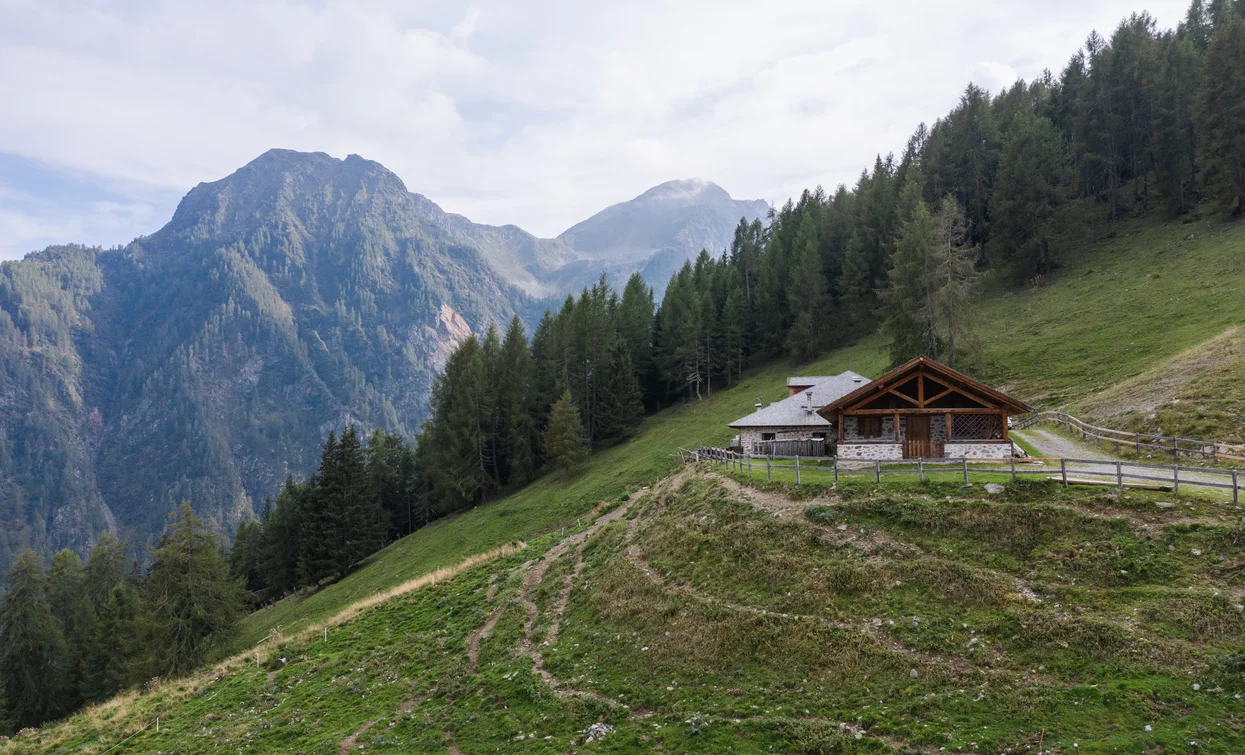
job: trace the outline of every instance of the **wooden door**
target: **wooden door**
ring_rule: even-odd
[[[906,418],[906,435],[903,447],[904,458],[936,458],[942,456],[941,443],[936,444],[931,440],[930,423],[930,417],[925,415],[911,415]]]

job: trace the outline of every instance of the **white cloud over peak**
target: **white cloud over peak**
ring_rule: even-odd
[[[0,157],[0,185],[41,195],[18,206],[0,194],[0,258],[54,241],[117,243],[154,230],[167,218],[141,212],[109,216],[97,201],[59,202],[36,171],[47,169],[99,187],[101,201],[136,207],[166,206],[196,183],[220,178],[271,147],[364,155],[396,171],[411,189],[479,222],[519,224],[531,232],[551,236],[605,206],[672,178],[703,175],[741,198],[761,197],[776,203],[810,185],[852,183],[878,152],[898,151],[915,125],[946,113],[969,80],[992,90],[1061,67],[1093,28],[1107,35],[1136,0],[1055,0],[1044,4],[969,2],[829,3],[813,0],[759,4],[723,1],[596,3],[490,0],[469,4],[375,1],[218,0],[207,4],[143,0],[105,7],[76,0],[11,0],[0,5],[0,70],[20,73],[0,77]],[[1149,6],[1164,27],[1180,20],[1186,0],[1162,0]],[[103,238],[58,237],[59,233],[101,233]]]

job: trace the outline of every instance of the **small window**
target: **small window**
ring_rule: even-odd
[[[882,418],[879,416],[862,416],[857,419],[858,425],[858,433],[861,437],[872,438],[880,437],[882,434]]]
[[[761,435],[761,441],[774,441],[776,437],[776,433],[766,433],[762,432]]]
[[[826,438],[826,433],[822,432],[816,432],[812,434],[813,439],[823,440],[823,442]]]

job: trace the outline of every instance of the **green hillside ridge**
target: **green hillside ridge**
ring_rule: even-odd
[[[561,541],[562,527],[575,534],[587,522],[594,507],[663,478],[676,468],[671,454],[676,447],[723,443],[732,433],[725,423],[750,411],[759,394],[768,402],[786,396],[784,378],[792,373],[823,374],[849,369],[877,376],[886,367],[885,344],[875,336],[805,366],[775,364],[747,375],[740,384],[699,403],[672,408],[646,419],[633,441],[593,455],[562,480],[549,475],[514,493],[424,529],[378,553],[348,577],[317,592],[291,597],[246,618],[236,647],[242,651],[275,631],[285,638],[295,638],[300,631],[326,621],[355,602],[412,579],[515,540],[528,541],[527,552],[473,570],[451,581],[389,602],[332,631],[325,658],[295,676],[300,679],[338,680],[328,685],[303,687],[298,699],[285,703],[301,722],[320,721],[312,729],[320,739],[298,740],[302,726],[283,729],[293,751],[335,751],[340,739],[371,718],[392,716],[409,693],[419,696],[418,686],[435,678],[438,690],[412,710],[418,713],[421,705],[432,705],[440,712],[426,711],[433,721],[444,720],[465,752],[480,748],[467,746],[468,731],[481,738],[478,746],[493,742],[489,749],[516,735],[514,720],[527,732],[535,720],[556,722],[540,732],[542,737],[558,732],[559,751],[566,750],[570,737],[601,715],[635,735],[611,735],[600,746],[625,749],[655,731],[647,721],[638,726],[625,714],[590,699],[557,697],[528,674],[486,672],[489,682],[504,688],[476,688],[460,667],[466,635],[481,624],[491,608],[479,599],[491,578],[498,590],[517,589],[515,569]],[[1245,289],[1245,263],[1239,253],[1242,225],[1208,222],[1192,224],[1166,223],[1152,219],[1089,226],[1083,237],[1061,241],[1070,249],[1077,245],[1076,261],[1052,274],[1042,289],[990,293],[983,305],[984,364],[980,375],[1039,406],[1065,404],[1090,410],[1114,387],[1134,380],[1146,370],[1178,361],[1192,348],[1221,337],[1242,319],[1244,305],[1232,293]],[[1109,704],[1113,711],[1132,695],[1157,695],[1151,708],[1162,711],[1187,689],[1187,679],[1177,678],[1172,659],[1190,662],[1189,668],[1223,676],[1200,683],[1204,690],[1231,684],[1230,652],[1243,650],[1226,641],[1187,639],[1191,631],[1231,638],[1238,646],[1241,628],[1234,628],[1239,614],[1217,600],[1242,593],[1231,564],[1189,561],[1190,548],[1219,557],[1238,534],[1222,521],[1222,512],[1212,503],[1197,503],[1198,512],[1181,510],[1182,525],[1173,528],[1156,521],[1131,533],[1126,520],[1100,526],[1104,520],[1066,513],[1067,507],[1083,512],[1118,515],[1130,506],[1146,513],[1154,507],[1152,497],[1131,493],[1118,500],[1113,493],[1060,491],[1056,489],[1023,487],[1020,495],[1059,509],[1059,521],[1073,523],[1077,545],[1047,543],[1040,536],[1029,556],[1048,546],[1056,558],[1071,558],[1077,569],[1091,568],[1104,583],[1083,594],[1062,578],[1069,575],[1049,563],[1039,575],[1041,584],[1064,591],[1056,601],[1082,605],[1087,616],[1105,622],[1076,627],[1075,641],[1095,643],[1087,657],[1097,666],[1058,667],[1057,660],[1027,663],[1040,645],[1014,650],[1013,671],[1063,667],[1061,682],[1086,681],[1085,687],[1047,690],[1037,697],[993,699],[1007,710],[1030,704],[1026,717],[1042,712],[1034,727],[1057,715],[1067,734],[1080,739],[1084,752],[1087,739],[1104,734],[1092,728],[1104,721],[1101,706]],[[248,670],[236,659],[220,669],[227,681],[200,697],[186,697],[216,675],[207,672],[188,682],[167,682],[154,694],[124,697],[86,711],[37,735],[18,738],[7,744],[8,752],[43,751],[55,742],[62,751],[74,751],[94,741],[100,751],[141,726],[160,709],[181,719],[193,713],[195,725],[179,729],[177,752],[210,747],[210,737],[185,739],[191,731],[258,741],[271,726],[239,711],[264,710],[281,700],[276,687],[267,686],[267,672]],[[930,553],[955,548],[962,539],[972,558],[956,567],[964,570],[1023,571],[1025,560],[1014,554],[994,553],[991,545],[954,530],[925,532],[915,522],[930,522],[926,510],[948,495],[971,512],[981,512],[971,492],[929,488],[861,494],[859,499],[877,502],[876,508],[859,512],[859,524],[895,528],[895,537]],[[836,751],[813,746],[843,733],[826,733],[825,720],[853,721],[862,711],[823,691],[840,687],[853,695],[852,685],[823,680],[818,705],[830,705],[835,712],[811,717],[771,717],[732,707],[733,717],[749,720],[729,741],[739,750],[776,737],[798,751]],[[895,669],[853,644],[852,657],[883,664],[870,676],[903,700],[887,708],[905,711],[886,718],[890,742],[917,745],[926,733],[917,730],[926,723],[967,733],[966,725],[992,727],[994,742],[1020,736],[1020,729],[999,729],[1006,716],[982,718],[985,714],[957,709],[945,723],[936,724],[917,710]],[[616,591],[583,605],[571,601],[563,643],[596,627],[652,626],[654,606],[665,605],[661,612],[675,611],[679,605],[646,602]],[[1205,400],[1195,405],[1187,401],[1168,405],[1158,417],[1163,421],[1198,423],[1208,416],[1221,417],[1225,433],[1241,432],[1239,400],[1228,390],[1218,391],[1206,382],[1216,373],[1202,370],[1198,375]],[[690,749],[709,739],[682,740],[702,725],[682,723],[695,711],[704,714],[705,732],[723,732],[720,693],[660,713],[665,745],[678,747],[681,740]],[[1118,610],[1109,617],[1101,613],[1123,605],[1152,617],[1139,620],[1148,641],[1157,642],[1162,662],[1123,655],[1117,631]],[[498,614],[498,626],[482,646],[481,664],[493,656],[513,658],[513,648],[522,632],[522,613],[513,607]],[[370,750],[382,747],[387,732],[407,738],[391,740],[394,747],[438,749],[444,747],[442,730],[403,734],[386,720],[358,739]],[[1211,593],[1187,596],[1192,600],[1206,599],[1209,604],[1181,606],[1181,613],[1206,622],[1201,629],[1179,628],[1154,599],[1171,597],[1167,588],[1181,580]],[[761,671],[767,657],[763,652],[740,673],[776,696],[803,684],[774,664]],[[757,600],[767,610],[779,610],[785,590],[741,583],[713,586],[736,603],[753,605],[742,596]],[[1208,736],[1187,727],[1218,720],[1212,714],[1221,703],[1197,698],[1172,739],[1170,730],[1154,741],[1175,743],[1181,737]],[[1071,554],[1082,543],[1096,541],[1120,560],[1122,570],[1134,576],[1110,576],[1098,566],[1088,567]],[[687,660],[713,657],[685,647],[674,654],[673,664],[655,667],[671,673],[677,690],[690,679],[715,673]],[[617,688],[637,686],[629,673],[658,655],[628,658],[620,654],[608,676]],[[663,564],[676,574],[687,569],[690,578],[701,569],[702,556],[662,550]],[[778,540],[746,541],[757,559],[782,558],[783,548]],[[467,714],[449,701],[477,692],[509,709],[472,704]],[[416,640],[385,644],[401,626],[410,626],[416,635],[437,643],[438,655]],[[749,625],[745,630],[736,626],[732,641],[751,648],[768,629]],[[270,641],[259,649],[261,656],[271,653],[320,658],[314,644],[299,649],[273,648]],[[336,664],[357,662],[359,668],[394,666],[384,671],[366,671],[361,678],[348,683]],[[596,536],[589,552],[618,550],[607,541],[619,536],[617,525]],[[1095,280],[1122,280],[1126,278],[1145,288],[1143,297],[1121,287],[1095,285]],[[1120,698],[1108,700],[1090,685],[1110,675]],[[717,495],[698,488],[686,496],[689,506],[708,506]],[[925,611],[938,614],[939,595],[926,595],[910,598]],[[851,736],[843,747],[872,747],[885,752],[885,742]],[[796,642],[780,634],[770,638],[797,653],[809,637],[801,634]],[[555,601],[547,584],[532,595],[534,603]],[[398,681],[373,694],[370,686],[380,678],[373,673]],[[146,733],[124,751],[147,751]],[[1159,538],[1177,550],[1153,550],[1149,538]],[[771,696],[757,704],[773,712],[780,703]],[[1069,707],[1093,694],[1100,696],[1087,708]],[[955,665],[949,655],[943,655],[949,666],[938,671],[944,681]],[[936,685],[919,694],[949,695],[948,690]],[[1171,538],[1208,538],[1202,547]],[[1141,723],[1142,709],[1130,709],[1127,720]],[[551,576],[568,569],[569,560],[551,566]],[[901,568],[890,552],[881,560],[890,568]],[[1136,733],[1130,730],[1116,743],[1150,741],[1126,738]],[[579,653],[571,643],[558,648],[571,655]],[[870,719],[865,730],[875,731],[878,719]],[[293,667],[278,672],[273,681],[293,672]],[[546,740],[537,738],[529,746],[538,750]],[[918,673],[917,688],[926,686],[925,676]],[[1094,213],[1094,208],[1076,207],[1073,212]],[[797,563],[789,563],[794,572],[807,572]],[[1095,644],[1106,641],[1108,648],[1100,653]],[[707,540],[705,555],[718,547]],[[889,602],[865,604],[880,610]],[[827,670],[810,660],[808,669]],[[791,504],[789,511],[800,511],[804,504]],[[274,740],[264,747],[285,747]],[[964,528],[982,524],[965,520]],[[218,731],[217,721],[231,721]],[[731,559],[743,558],[736,549]],[[320,675],[331,667],[338,672]],[[356,697],[367,706],[355,706]],[[511,696],[523,695],[522,704]],[[1088,576],[1077,579],[1084,586]],[[539,621],[532,631],[541,632]],[[1071,537],[1066,530],[1058,538]]]
[[[1234,510],[1210,500],[1190,499],[1179,509],[1157,509],[1154,494],[1062,489],[1053,484],[1019,484],[995,498],[953,484],[886,492],[870,486],[760,490],[703,469],[682,473],[617,505],[590,526],[532,540],[527,549],[380,605],[345,624],[242,654],[218,668],[86,711],[63,724],[8,742],[5,752],[101,752],[159,716],[162,728],[141,731],[119,752],[632,752],[663,748],[681,752],[1018,752],[1041,745],[1055,752],[1164,751],[1198,741],[1198,753],[1240,752],[1245,743],[1240,721],[1227,714],[1245,687],[1240,643],[1245,617],[1236,607],[1245,591]],[[609,728],[598,742],[586,742],[595,723]]]

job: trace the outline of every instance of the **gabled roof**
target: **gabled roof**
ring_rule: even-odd
[[[857,380],[868,382],[867,378],[856,373],[848,371],[839,375],[822,377],[807,390],[783,399],[729,424],[733,428],[760,427],[826,427],[832,424],[815,410],[862,385]],[[812,392],[811,411],[808,392]],[[798,382],[794,385],[807,385],[804,382]],[[801,381],[811,378],[795,378]]]
[[[813,386],[825,381],[832,380],[839,376],[795,376],[787,378],[786,383],[787,387],[804,386]]]
[[[1033,410],[1022,402],[925,356],[920,356],[895,368],[873,381],[864,385],[825,404],[818,412],[825,417],[831,417],[840,410],[849,408],[884,392],[902,382],[911,375],[919,371],[963,392],[996,403],[1000,409],[1005,408],[1014,414],[1023,414]]]

